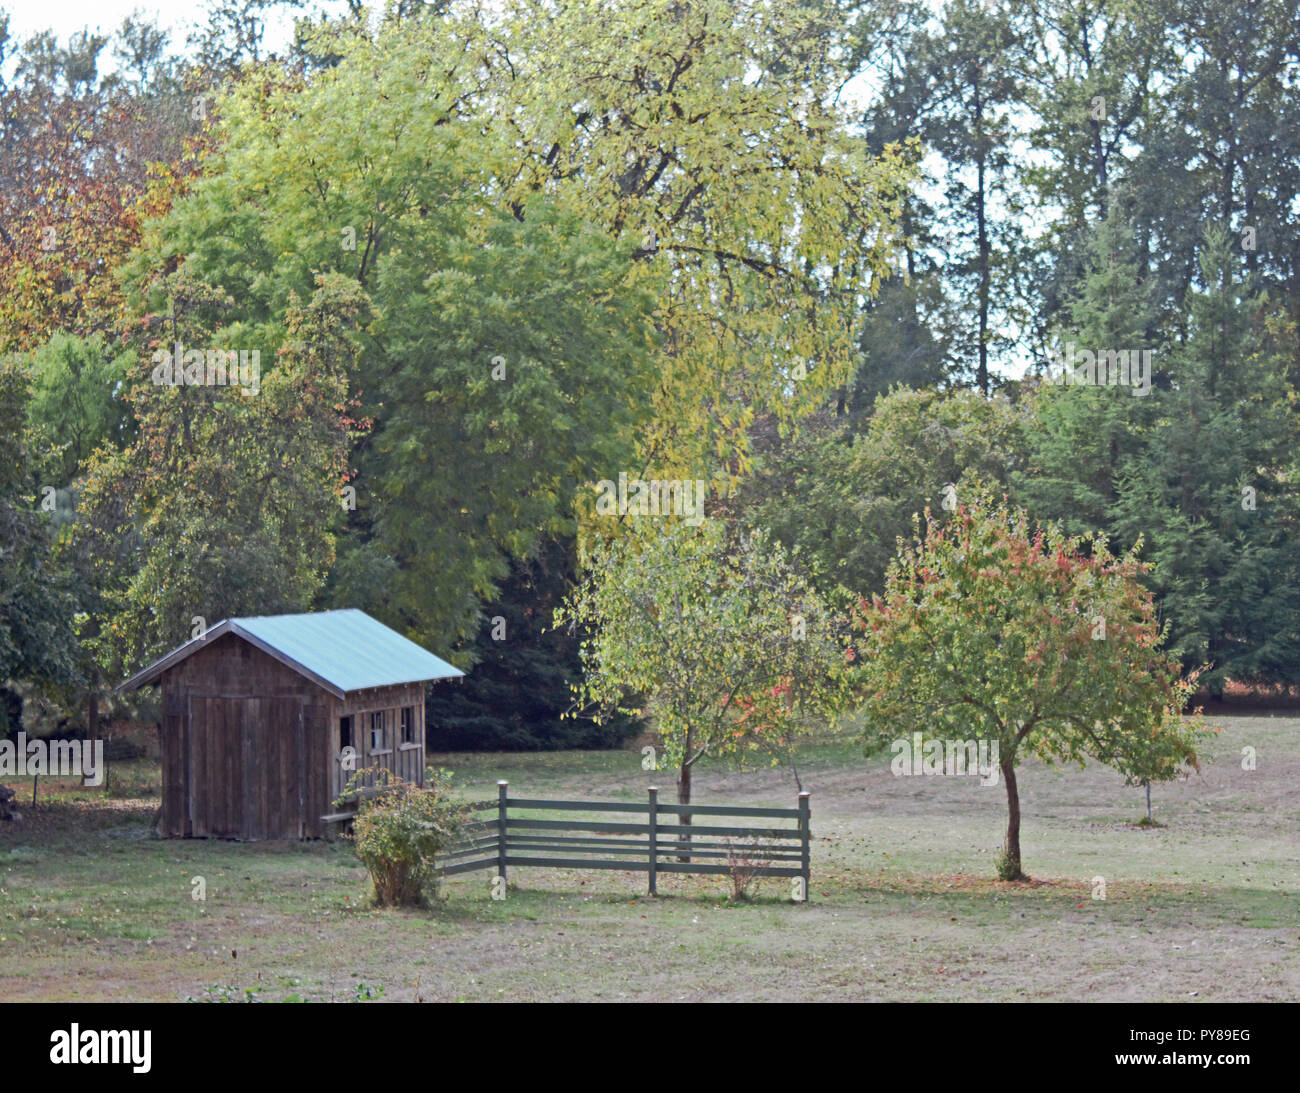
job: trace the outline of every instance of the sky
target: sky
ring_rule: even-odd
[[[19,41],[46,29],[53,30],[60,41],[83,29],[113,31],[134,11],[154,17],[156,22],[171,33],[170,45],[173,49],[184,48],[186,38],[195,27],[206,24],[207,0],[0,0],[0,10],[10,15],[10,35]],[[267,15],[266,47],[272,52],[283,52],[292,39],[293,17],[304,13],[290,9],[272,9]],[[342,4],[310,0],[304,7],[310,11],[322,6],[333,11]],[[105,55],[105,64],[111,69],[111,58]]]

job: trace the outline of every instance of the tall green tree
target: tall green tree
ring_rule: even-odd
[[[1168,382],[1152,399],[1154,418],[1141,451],[1121,468],[1111,524],[1121,541],[1146,540],[1144,555],[1154,563],[1151,582],[1170,627],[1169,649],[1187,664],[1212,662],[1205,684],[1216,694],[1227,680],[1300,682],[1300,486],[1295,477],[1296,452],[1300,450],[1300,401],[1287,376],[1296,333],[1288,318],[1255,289],[1254,278],[1243,276],[1242,261],[1229,234],[1210,229],[1202,252],[1200,277],[1206,287],[1191,289],[1187,302],[1188,337],[1169,349]]]
[[[935,12],[920,4],[891,5],[863,15],[852,36],[854,64],[876,90],[864,116],[864,140],[869,150],[897,146],[904,161],[918,170],[921,182],[900,204],[902,236],[894,264],[911,279],[932,282],[925,295],[942,300],[945,306],[928,308],[933,337],[947,348],[946,372],[988,394],[992,388],[990,363],[1013,344],[1017,326],[1025,324],[1015,261],[1025,245],[1020,217],[1022,197],[1015,146],[1019,123],[1014,112],[1023,99],[1022,71],[1018,63],[1021,27],[1005,5],[989,5],[973,0],[950,0]]]
[[[863,434],[849,437],[833,426],[820,432],[810,430],[765,458],[742,486],[733,505],[737,513],[769,529],[780,542],[798,550],[826,593],[840,585],[859,596],[881,591],[899,539],[910,534],[912,517],[928,506],[945,515],[976,478],[1005,484],[1026,457],[1024,413],[1004,398],[987,399],[975,393],[899,389],[879,398]]]
[[[1132,160],[1133,202],[1131,213],[1154,276],[1159,304],[1185,326],[1189,318],[1184,306],[1187,291],[1199,280],[1203,224],[1219,224],[1231,231],[1248,272],[1257,275],[1259,288],[1273,290],[1293,320],[1300,320],[1300,234],[1293,211],[1300,196],[1300,37],[1300,4],[1295,0],[1200,0],[1167,8],[1169,47],[1176,62],[1162,72],[1167,84],[1153,104],[1141,138],[1141,152]],[[1293,382],[1300,378],[1300,370],[1292,368]]]
[[[1165,0],[1029,0],[1011,9],[1021,31],[1015,65],[1024,74],[1025,104],[1029,109],[1028,138],[1038,155],[1021,167],[1028,189],[1035,195],[1035,207],[1058,210],[1039,227],[1032,249],[1044,275],[1037,286],[1039,305],[1035,326],[1060,325],[1060,313],[1080,275],[1093,225],[1109,216],[1119,190],[1147,185],[1157,192],[1167,181],[1167,171],[1157,177],[1132,172],[1157,106],[1154,89],[1179,75],[1178,58],[1168,28],[1174,14]]]
[[[139,429],[133,443],[119,453],[103,448],[89,470],[74,547],[86,556],[102,600],[89,642],[106,677],[115,678],[227,616],[306,609],[320,588],[331,561],[349,442],[346,399],[356,359],[346,333],[367,315],[368,302],[349,282],[326,278],[308,301],[291,301],[276,367],[261,371],[262,351],[247,327],[226,322],[232,301],[181,272],[161,277],[149,290],[159,309],[146,315],[147,346],[157,347],[132,370],[128,394]],[[184,367],[196,369],[184,385],[169,384],[165,360],[182,346]],[[235,353],[223,384],[193,382],[218,375],[209,363],[212,350]]]
[[[476,72],[455,34],[419,21],[390,28],[376,41],[349,32],[336,38],[339,61],[305,83],[295,78],[240,86],[221,107],[222,154],[171,217],[159,224],[132,272],[138,282],[169,262],[183,260],[190,276],[234,300],[233,313],[274,363],[293,295],[308,296],[314,271],[330,270],[366,299],[365,315],[348,337],[360,359],[348,392],[360,401],[352,415],[370,426],[348,456],[350,504],[338,571],[328,590],[332,602],[362,604],[442,653],[476,630],[480,601],[492,598],[514,559],[527,559],[543,535],[572,533],[574,500],[585,483],[631,463],[634,431],[650,407],[651,300],[627,282],[627,254],[583,218],[536,194],[508,208],[500,197],[500,151],[471,108]]]
[[[948,287],[942,275],[943,227],[933,196],[941,188],[932,157],[933,123],[939,107],[934,70],[921,60],[933,50],[933,16],[926,4],[906,2],[860,6],[850,32],[852,64],[858,76],[874,89],[862,121],[863,139],[869,152],[876,156],[895,146],[917,179],[900,200],[898,252],[893,259],[893,277],[881,285],[879,297],[865,302],[860,345],[862,356],[844,407],[855,430],[870,416],[876,398],[897,383],[912,387],[932,386],[965,369],[954,367],[951,344],[957,324]]]
[[[900,149],[890,145],[872,155],[844,119],[836,101],[849,76],[843,15],[835,5],[790,0],[605,2],[569,0],[543,8],[526,0],[508,5],[510,16],[492,35],[493,111],[521,152],[507,191],[512,198],[538,190],[583,208],[613,237],[633,239],[633,276],[654,295],[660,341],[653,413],[640,442],[645,461],[689,474],[746,468],[751,425],[768,415],[788,426],[849,381],[857,360],[858,309],[889,265],[901,195],[911,169]]]
[[[848,428],[862,432],[878,398],[899,385],[915,389],[938,387],[946,382],[949,372],[943,285],[937,274],[930,273],[918,278],[895,277],[882,286],[879,296],[865,307],[860,342],[862,357],[844,405]]]
[[[1129,228],[1117,211],[1091,232],[1083,264],[1083,273],[1055,331],[1047,372],[1030,401],[1034,427],[1026,432],[1030,452],[1027,466],[1012,477],[1017,498],[1040,518],[1058,521],[1069,534],[1110,531],[1122,470],[1146,457],[1152,406],[1157,371],[1165,372],[1164,348],[1152,344],[1154,320],[1149,284],[1142,279]],[[1146,360],[1142,353],[1150,354],[1146,388],[1136,385]],[[1075,378],[1086,379],[1091,366],[1093,383],[1074,383]]]
[[[100,627],[102,602],[95,569],[86,552],[75,545],[81,495],[93,458],[110,459],[131,444],[135,425],[125,391],[137,357],[132,348],[114,350],[100,335],[83,338],[57,332],[49,341],[25,357],[32,376],[32,396],[27,407],[27,423],[44,455],[38,473],[50,507],[49,525],[57,565],[66,571],[77,608],[67,621],[77,639],[75,682],[39,685],[30,696],[45,709],[49,722],[72,717],[77,706],[84,706],[86,731],[92,739],[97,732],[101,702],[108,698],[114,681],[106,680],[92,653]]]

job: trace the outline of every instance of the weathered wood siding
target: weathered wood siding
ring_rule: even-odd
[[[347,716],[353,717],[353,740],[357,751],[356,770],[363,773],[363,784],[371,784],[374,778],[364,773],[376,767],[409,781],[423,786],[425,762],[424,687],[421,682],[354,692],[342,701],[335,701],[331,709],[332,769],[332,800],[339,796],[351,773],[342,770],[339,756],[341,744],[340,720]],[[376,749],[372,746],[370,716],[376,713],[384,714],[388,746]],[[413,742],[404,745],[401,739],[401,712],[410,708],[413,728]]]
[[[163,805],[161,829],[164,836],[217,837],[254,840],[322,837],[326,832],[320,818],[333,810],[338,744],[338,715],[353,702],[342,703],[316,684],[234,635],[226,635],[164,673],[161,678],[163,704],[162,743]],[[421,683],[363,693],[365,708],[399,708],[414,694],[423,708]],[[413,768],[413,747],[389,758],[399,773]],[[419,770],[423,770],[423,724],[420,720]],[[368,736],[359,738],[358,747],[369,746]]]

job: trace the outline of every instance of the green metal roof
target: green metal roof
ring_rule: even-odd
[[[126,681],[118,690],[130,690],[154,681],[167,669],[228,632],[237,635],[341,697],[347,693],[370,688],[463,676],[464,673],[356,608],[314,613],[234,618],[219,623]]]

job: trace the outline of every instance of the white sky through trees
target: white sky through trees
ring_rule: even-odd
[[[189,53],[185,41],[193,31],[206,24],[210,4],[203,0],[52,0],[0,0],[0,12],[9,16],[11,38],[20,43],[41,31],[52,30],[62,44],[69,36],[86,29],[107,34],[115,33],[125,18],[136,12],[156,23],[169,33],[169,48],[174,51]],[[270,8],[265,14],[266,30],[265,46],[269,52],[283,53],[292,40],[294,19],[323,10],[335,14],[346,7],[340,0],[310,0],[299,9],[285,5]],[[103,71],[112,72],[115,64],[109,48],[103,53]]]

